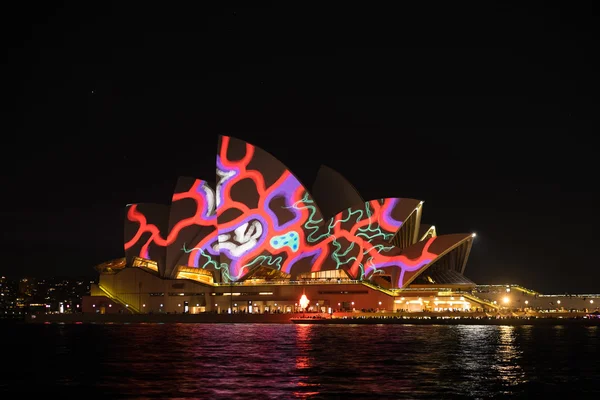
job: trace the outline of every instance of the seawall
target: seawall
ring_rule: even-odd
[[[419,325],[585,325],[596,326],[600,325],[600,318],[565,317],[523,318],[514,317],[502,318],[489,318],[484,315],[478,316],[440,318],[436,316],[427,318],[415,315],[409,317],[395,316],[351,316],[335,318],[307,319],[303,313],[289,314],[149,314],[81,314],[50,314],[28,315],[24,321],[28,323],[54,323],[77,324],[85,323],[100,324],[161,323],[200,323],[269,324],[289,324],[293,323],[312,324],[408,324]]]

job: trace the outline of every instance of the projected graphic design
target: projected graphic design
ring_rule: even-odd
[[[228,265],[229,275],[226,279],[239,280],[253,268],[263,265],[282,270],[285,263],[304,252],[310,240],[310,235],[318,230],[323,221],[319,210],[309,193],[294,175],[279,161],[263,150],[238,139],[222,136],[219,141],[216,173],[217,177],[216,196],[220,259],[222,265]]]
[[[157,262],[160,274],[165,277],[172,277],[176,265],[183,265],[199,267],[210,265],[218,269],[218,252],[214,190],[204,181],[191,178],[179,178],[173,198],[171,206],[155,204],[134,204],[127,209],[125,229],[125,250],[129,257],[137,256]]]
[[[392,281],[396,283],[396,287],[404,287],[413,278],[441,256],[461,244],[473,238],[472,234],[450,234],[429,238],[406,248],[402,249],[392,246],[386,246],[382,244],[376,256],[373,252],[369,255],[374,257],[365,263],[365,277],[369,278],[376,274],[384,274],[391,275]]]
[[[321,165],[318,171],[312,186],[312,196],[319,205],[324,218],[328,219],[345,210],[354,206],[365,203],[365,201],[356,189],[343,175],[331,168],[325,165]]]
[[[414,212],[421,203],[419,200],[398,198],[384,198],[386,199],[373,200],[363,203],[356,207],[352,207],[334,216],[330,221],[330,229],[336,228],[339,224],[339,229],[349,231],[354,235],[370,241],[377,240],[390,241],[406,219]]]
[[[308,244],[301,259],[296,259],[284,264],[283,271],[294,276],[304,272],[343,268],[355,279],[366,279],[381,266],[388,264],[393,255],[388,253],[395,249],[389,242],[402,225],[417,208],[422,203],[417,199],[387,198],[365,202],[359,206],[350,208],[338,214],[320,226],[319,230],[313,234],[307,236]],[[405,269],[414,267],[403,258],[398,257]]]
[[[301,273],[343,268],[353,279],[368,279],[377,274],[391,275],[394,287],[401,287],[457,241],[465,239],[460,235],[449,239],[442,236],[429,238],[404,249],[397,248],[389,242],[422,202],[414,199],[390,198],[371,200],[349,208],[324,221],[318,206],[300,181],[279,161],[264,150],[236,138],[221,136],[219,140],[214,190],[206,181],[192,178],[179,178],[170,206],[138,204],[127,209],[125,250],[128,257],[137,256],[157,261],[161,275],[165,277],[174,277],[178,265],[212,270],[222,283],[242,280],[256,268],[266,267],[282,271],[294,279]]]
[[[220,270],[219,259],[217,223],[215,197],[214,189],[205,181],[192,178],[179,178],[172,200],[171,210],[169,220],[169,237],[167,251],[167,264],[166,275],[172,278],[178,265]]]
[[[126,211],[126,216],[124,228],[124,236],[125,242],[124,246],[126,257],[130,262],[134,257],[139,257],[156,261],[159,263],[159,271],[162,264],[163,268],[166,255],[166,242],[164,238],[168,229],[169,206],[160,204],[145,203],[128,205]]]

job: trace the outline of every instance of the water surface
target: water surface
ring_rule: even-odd
[[[568,398],[598,398],[600,394],[600,328],[579,326],[513,326],[329,325],[222,324],[24,325],[2,325],[3,354],[0,393],[23,396],[57,394],[62,397],[101,398],[221,398],[225,399],[350,398],[396,399],[409,398],[525,398],[562,395]]]

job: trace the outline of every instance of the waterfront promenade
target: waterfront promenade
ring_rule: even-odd
[[[321,314],[312,313],[250,314],[218,314],[212,313],[190,314],[97,314],[89,313],[67,314],[48,314],[28,315],[24,321],[31,323],[73,323],[77,324],[88,323],[234,323],[269,323],[282,324],[299,323],[326,324],[408,324],[433,325],[438,324],[451,325],[455,324],[486,325],[573,324],[600,325],[600,317],[590,317],[585,313],[542,313],[517,315],[513,313],[509,314],[491,314],[471,312],[467,313],[428,313],[424,312],[412,313],[347,313]]]

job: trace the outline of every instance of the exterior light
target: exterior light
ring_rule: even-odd
[[[303,294],[300,299],[299,302],[301,308],[304,309],[307,307],[310,302],[310,300],[305,296],[307,295]]]
[[[505,296],[503,299],[503,302],[506,304],[508,304],[510,301],[509,297]]]
[[[355,304],[353,300],[351,303],[354,307],[354,303]]]
[[[143,303],[142,307],[146,307],[145,303],[144,305]]]
[[[472,237],[476,237],[476,233],[472,233]]]
[[[125,307],[128,307],[128,304],[126,304]]]
[[[160,305],[161,309],[163,306],[162,302]]]
[[[182,304],[178,304],[178,307],[182,306],[180,305]]]
[[[381,305],[382,303],[380,300],[378,304]]]
[[[215,303],[215,307],[218,307],[217,303],[216,305]]]
[[[109,308],[112,307],[112,304],[109,304]]]
[[[199,304],[197,302],[196,307],[199,307]]]
[[[593,304],[595,302],[592,300],[590,300],[590,304]]]
[[[527,304],[529,303],[527,299],[525,302],[526,305],[529,305]]]
[[[560,306],[561,302],[560,299],[559,301],[558,299],[557,304],[559,304]]]
[[[95,308],[96,305],[94,304],[91,306]]]

